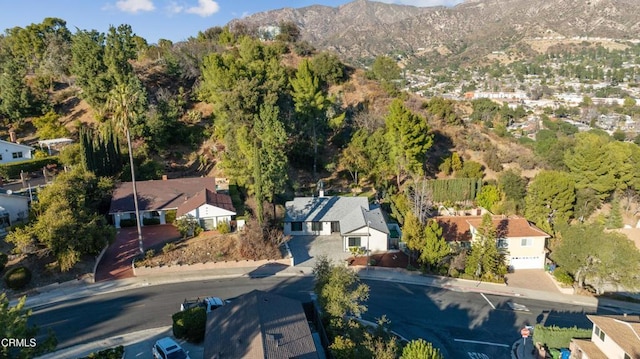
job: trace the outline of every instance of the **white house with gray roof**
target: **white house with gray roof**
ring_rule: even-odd
[[[318,197],[299,197],[285,203],[286,211],[284,225],[284,235],[303,235],[328,236],[338,232],[343,239],[343,248],[346,252],[351,247],[367,248],[372,251],[385,251],[389,249],[389,229],[380,208],[371,208],[366,197],[340,197],[336,196],[328,197],[322,196]]]
[[[33,149],[32,147],[8,141],[0,140],[0,164],[3,164],[28,160],[32,158],[32,154]]]

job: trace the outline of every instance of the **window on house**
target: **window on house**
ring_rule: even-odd
[[[624,355],[624,359],[631,359],[630,354],[629,356],[626,352]]]
[[[603,341],[605,341],[605,336],[606,338],[604,331],[601,330],[599,336],[599,338]]]
[[[13,159],[23,158],[21,157],[23,157],[23,153],[21,152],[13,152],[12,155]]]
[[[4,160],[3,159],[2,154],[0,154],[0,161]]]
[[[594,327],[594,332],[596,336],[599,336],[600,335],[600,331],[599,327],[595,326]]]
[[[291,231],[299,232],[302,231],[302,222],[291,222]]]
[[[508,240],[506,239],[498,239],[497,242],[497,247],[500,249],[504,249],[508,248]]]
[[[323,222],[312,222],[312,230],[315,231],[322,231],[323,229]]]
[[[348,237],[348,247],[361,247],[361,238],[359,237]]]
[[[524,247],[528,247],[533,245],[533,239],[531,238],[522,238],[521,241],[521,246]]]

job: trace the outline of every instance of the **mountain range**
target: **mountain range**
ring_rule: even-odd
[[[316,5],[300,8],[286,8],[259,13],[231,22],[230,27],[239,21],[248,26],[257,27],[278,25],[282,20],[296,23],[300,29],[302,38],[318,48],[336,51],[347,59],[370,59],[380,54],[417,55],[433,52],[465,58],[476,58],[493,52],[517,49],[521,52],[530,49],[527,41],[533,39],[545,39],[602,38],[624,40],[640,39],[640,1],[634,0],[468,0],[454,7],[420,7],[384,3],[365,0],[357,0],[338,7],[332,7]]]

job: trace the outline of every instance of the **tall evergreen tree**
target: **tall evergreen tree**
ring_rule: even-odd
[[[25,72],[24,67],[20,65],[17,61],[10,59],[2,65],[0,76],[0,114],[4,115],[8,118],[13,121],[19,120],[33,112],[35,106],[33,93],[25,81]]]
[[[491,214],[488,213],[483,216],[481,225],[478,229],[465,265],[465,273],[476,278],[494,280],[502,278],[507,272],[504,254],[499,251],[497,245],[497,231],[493,224]]]
[[[76,83],[82,90],[81,96],[91,105],[94,110],[101,110],[106,103],[108,93],[111,88],[111,83],[108,74],[107,67],[104,62],[104,46],[105,38],[104,34],[94,30],[89,31],[85,30],[78,30],[73,37],[71,49],[72,59],[70,71],[76,77]]]
[[[525,216],[542,229],[550,233],[555,225],[567,223],[573,213],[573,208],[575,200],[575,185],[571,175],[564,172],[552,171],[542,171],[536,175],[530,184],[525,199]]]
[[[451,251],[451,249],[447,243],[443,236],[443,229],[436,220],[429,220],[424,229],[424,236],[425,240],[419,259],[422,263],[426,264],[428,269],[439,264]]]
[[[321,87],[317,76],[312,72],[309,60],[305,59],[299,65],[295,78],[291,79],[290,82],[293,89],[292,94],[295,106],[296,115],[303,124],[302,128],[310,131],[313,149],[313,177],[317,178],[318,146],[322,139],[324,129],[326,126],[326,118],[324,111],[329,103],[326,94]]]
[[[390,149],[390,160],[396,168],[397,182],[399,187],[401,182],[402,174],[407,173],[418,175],[424,175],[424,165],[426,158],[426,153],[433,143],[433,135],[429,134],[429,129],[425,119],[406,108],[400,99],[397,99],[392,102],[386,120],[386,133],[387,143]]]

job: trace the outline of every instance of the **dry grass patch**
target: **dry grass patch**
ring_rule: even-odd
[[[281,231],[277,230],[260,228],[257,224],[249,223],[243,231],[229,234],[221,234],[214,231],[210,232],[204,232],[193,238],[170,243],[159,249],[147,251],[145,258],[136,262],[136,266],[145,266],[152,267],[174,265],[188,265],[200,263],[248,260],[280,259],[284,257],[280,247],[283,239]]]

